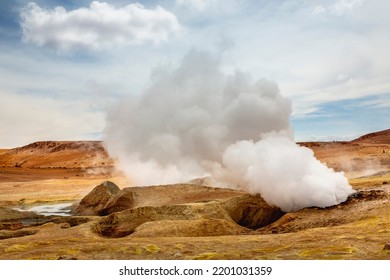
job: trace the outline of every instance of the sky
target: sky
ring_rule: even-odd
[[[192,50],[206,51],[221,57],[222,68],[227,74],[241,72],[248,74],[253,80],[264,79],[277,83],[281,94],[293,102],[291,119],[296,141],[330,140],[350,140],[363,134],[389,128],[390,110],[390,21],[390,0],[344,0],[310,1],[214,0],[114,1],[56,0],[16,1],[0,0],[0,148],[18,147],[35,141],[52,140],[101,140],[105,129],[107,111],[121,100],[141,95],[152,83],[154,75],[161,69],[178,65],[183,57]]]

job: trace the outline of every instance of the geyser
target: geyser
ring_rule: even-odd
[[[176,68],[168,69],[158,69],[153,73],[151,86],[137,97],[128,98],[113,106],[107,116],[108,124],[105,131],[105,141],[110,154],[118,159],[120,167],[138,184],[145,185],[184,182],[198,177],[211,177],[214,186],[227,186],[245,189],[253,193],[260,193],[268,203],[279,207],[284,211],[293,211],[310,206],[326,207],[345,201],[350,193],[354,192],[343,173],[332,170],[317,160],[310,149],[298,146],[294,141],[289,119],[291,112],[291,102],[280,95],[278,87],[275,83],[265,80],[252,81],[249,76],[238,71],[233,74],[226,74],[221,70],[220,57],[206,52],[192,50],[187,54]]]

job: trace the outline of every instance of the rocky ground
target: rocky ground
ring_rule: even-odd
[[[367,135],[350,142],[323,142],[299,143],[312,149],[317,157],[329,166],[346,172],[351,185],[358,191],[342,204],[326,208],[308,208],[292,213],[284,213],[276,207],[270,206],[259,196],[232,189],[219,189],[202,186],[198,182],[166,186],[134,187],[132,182],[114,169],[114,160],[109,158],[101,142],[40,142],[16,149],[0,150],[0,259],[7,259],[390,259],[390,130]],[[12,209],[16,207],[26,208],[41,203],[49,203],[72,202],[72,216],[67,217],[39,215],[28,211],[22,212]]]

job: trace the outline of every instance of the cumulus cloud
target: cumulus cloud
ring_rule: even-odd
[[[145,185],[182,182],[201,177],[210,177],[214,185],[242,188],[254,193],[259,193],[271,204],[277,205],[285,211],[292,211],[309,206],[330,206],[344,201],[353,191],[343,173],[337,173],[320,163],[309,149],[300,147],[294,142],[289,120],[291,112],[291,102],[280,94],[276,83],[261,79],[254,82],[247,74],[237,71],[232,74],[226,74],[221,69],[221,58],[206,52],[191,51],[182,60],[177,68],[155,71],[152,84],[144,93],[137,98],[123,100],[110,111],[104,137],[111,155],[118,158],[122,169],[138,184]]]
[[[52,48],[57,50],[64,51],[76,49],[98,50],[120,45],[128,45],[139,44],[150,42],[157,44],[165,41],[172,35],[176,34],[182,29],[175,15],[159,6],[153,9],[148,9],[137,3],[118,8],[104,2],[93,1],[88,8],[81,8],[70,11],[65,10],[63,7],[59,6],[52,10],[47,10],[39,6],[35,3],[30,3],[20,11],[21,20],[20,24],[23,32],[23,41],[35,44],[39,46]]]

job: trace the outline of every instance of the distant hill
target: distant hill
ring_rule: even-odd
[[[372,133],[367,134],[360,137],[352,141],[353,142],[363,143],[378,144],[390,144],[390,129],[386,129],[388,130],[384,130]]]
[[[390,170],[390,129],[367,134],[351,141],[316,142],[302,142],[297,144],[312,149],[317,158],[328,166],[338,171],[343,171],[350,177],[355,177],[368,175]]]
[[[5,150],[1,150],[0,157],[0,166],[7,167],[40,168],[77,168],[100,167],[105,167],[113,165],[113,161],[109,156],[101,141],[40,141],[21,147]]]
[[[21,147],[10,149],[0,149],[0,167],[41,168],[89,168],[114,167],[114,161],[109,155],[101,141],[40,141]],[[390,129],[367,134],[352,141],[334,142],[302,142],[298,144],[312,149],[317,157],[317,158],[338,170],[362,169],[368,166],[375,166],[379,165],[381,168],[390,166],[389,150],[390,140]]]

